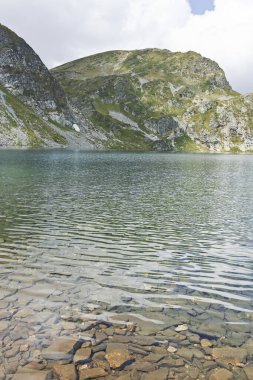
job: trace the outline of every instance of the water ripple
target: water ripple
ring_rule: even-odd
[[[93,153],[62,151],[0,151],[0,290],[10,287],[11,280],[25,295],[27,283],[35,284],[40,281],[62,291],[90,286],[94,288],[79,298],[79,302],[95,302],[99,299],[110,304],[119,302],[118,294],[131,294],[136,304],[142,306],[154,304],[192,309],[196,301],[208,304],[221,304],[232,310],[253,311],[253,285],[252,281],[253,267],[253,176],[253,156],[226,156],[103,153]]]

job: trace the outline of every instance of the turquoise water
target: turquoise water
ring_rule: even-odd
[[[181,308],[189,313],[198,305],[203,308],[227,310],[233,314],[228,323],[252,323],[253,304],[253,155],[187,155],[147,153],[113,153],[105,152],[2,150],[0,156],[0,302],[13,302],[12,306],[18,308],[25,304],[36,311],[41,304],[53,313],[57,308],[70,307],[84,307],[87,303],[114,306],[116,311],[125,310],[122,297],[131,297],[135,312],[156,306],[174,309]],[[57,306],[53,301],[59,296]]]

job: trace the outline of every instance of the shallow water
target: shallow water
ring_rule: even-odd
[[[189,155],[142,153],[124,153],[61,151],[42,151],[2,150],[0,157],[0,308],[19,310],[29,306],[31,316],[25,314],[23,322],[30,320],[33,327],[38,323],[44,323],[44,334],[48,335],[54,321],[52,317],[61,315],[67,310],[85,311],[87,306],[121,314],[129,314],[162,323],[179,308],[185,316],[198,318],[198,307],[212,317],[221,314],[221,320],[233,329],[241,331],[238,326],[247,326],[247,332],[252,331],[253,287],[253,155]]]

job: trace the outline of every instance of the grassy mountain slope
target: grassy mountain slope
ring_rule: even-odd
[[[120,149],[147,149],[189,151],[247,151],[253,149],[253,139],[252,134],[253,128],[253,101],[252,96],[242,96],[234,91],[229,84],[222,69],[214,62],[194,52],[182,53],[173,53],[167,50],[150,49],[135,51],[116,51],[103,53],[77,60],[55,68],[51,72],[63,87],[71,104],[80,118],[86,119],[89,127],[99,129],[104,140],[100,142],[107,148]]]

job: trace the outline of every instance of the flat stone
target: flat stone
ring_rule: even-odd
[[[233,374],[229,371],[225,369],[215,369],[211,374],[209,378],[209,380],[233,380],[234,378]]]
[[[127,332],[127,329],[117,328],[116,329],[115,327],[114,332],[116,335],[121,335],[125,336]]]
[[[186,348],[181,348],[177,351],[177,355],[181,357],[187,359],[185,360],[191,361],[193,358],[193,353],[190,349]]]
[[[145,361],[149,362],[156,363],[163,359],[164,357],[164,355],[157,354],[153,353],[149,354],[149,355],[145,357]]]
[[[109,374],[102,368],[94,368],[90,369],[86,368],[80,368],[79,371],[79,380],[94,379],[95,379],[107,376]]]
[[[213,342],[207,339],[202,339],[201,342],[200,341],[202,347],[204,348],[211,347],[213,346]]]
[[[107,344],[106,343],[102,343],[102,344],[92,347],[92,350],[94,353],[102,351],[105,351],[107,347]]]
[[[5,310],[1,310],[0,313],[0,320],[9,319],[12,317],[13,313],[14,312],[10,312]]]
[[[230,364],[234,366],[242,366],[243,363],[246,363],[247,355],[247,350],[242,348],[241,348],[221,347],[223,348],[214,348],[212,351],[212,356],[216,361],[220,361],[222,363],[226,365]]]
[[[184,324],[182,325],[180,325],[175,328],[176,333],[177,332],[181,332],[189,330],[188,329],[188,325]]]
[[[27,373],[41,371],[46,369],[47,363],[45,360],[41,360],[35,361],[37,360],[34,360],[28,363],[28,364],[24,366],[20,366],[18,369],[18,373]]]
[[[190,331],[194,334],[195,334],[199,335],[201,339],[216,340],[221,336],[223,335],[221,334],[216,334],[215,332],[211,332],[206,330],[202,330],[198,329],[190,328]]]
[[[125,374],[116,378],[118,379],[116,380],[133,380],[132,376],[129,374]]]
[[[0,332],[3,332],[8,329],[9,325],[10,325],[9,322],[8,322],[4,320],[0,321]]]
[[[129,351],[135,354],[143,355],[144,356],[148,354],[148,350],[147,352],[143,347],[139,347],[134,345],[129,345],[128,347]]]
[[[19,347],[15,346],[13,348],[9,350],[4,353],[5,358],[8,358],[6,359],[16,356],[19,352]]]
[[[144,346],[148,346],[157,345],[160,343],[155,338],[147,336],[135,336],[137,337],[132,337],[132,343],[139,344],[137,345]]]
[[[253,356],[253,339],[248,339],[242,347],[243,349],[244,347],[247,351],[249,356],[250,355]]]
[[[127,372],[128,371],[132,370],[136,370],[142,372],[151,372],[157,369],[156,368],[154,364],[154,363],[147,362],[145,361],[140,361],[142,362],[137,362],[133,363],[130,365],[126,367]]]
[[[175,335],[169,338],[169,341],[176,342],[180,342],[180,343],[185,340],[186,340],[186,336],[182,334],[178,333],[175,334]]]
[[[87,347],[85,348],[81,348],[77,350],[74,356],[74,358],[73,360],[75,364],[84,364],[88,362],[90,360],[92,352],[91,348]]]
[[[108,343],[107,346],[105,358],[107,359],[112,369],[116,369],[123,368],[125,365],[129,364],[132,360],[132,358],[127,348],[124,344],[110,343]]]
[[[217,368],[217,364],[216,362],[211,360],[212,361],[205,361],[203,364],[203,368],[208,371],[212,370],[213,369]]]
[[[142,380],[167,380],[168,378],[168,370],[164,368],[161,368],[161,369],[148,373],[150,374],[145,374],[142,376]]]
[[[133,337],[127,336],[122,336],[116,335],[111,337],[110,342],[115,343],[129,343],[133,341]]]
[[[5,380],[5,373],[4,369],[0,367],[0,380]]]
[[[64,330],[75,330],[76,328],[76,324],[72,322],[64,322],[61,324]]]
[[[101,359],[100,357],[94,358],[93,356],[92,361],[93,368],[102,368],[106,370],[106,371],[110,371],[110,366],[107,360],[106,360],[102,357]]]
[[[194,358],[199,359],[204,359],[205,354],[204,356],[204,354],[201,350],[195,348],[191,349],[191,350],[194,356]]]
[[[20,373],[16,373],[12,378],[12,380],[50,380],[52,379],[52,372],[50,371],[38,371],[36,372]]]
[[[167,351],[170,353],[176,353],[178,349],[176,347],[170,346],[167,348]]]
[[[53,366],[53,370],[55,373],[60,379],[61,380],[76,380],[77,378],[75,367],[73,364],[65,365],[56,364]]]
[[[253,366],[247,366],[245,367],[244,368],[244,372],[247,377],[247,380],[253,380]]]
[[[25,352],[29,350],[29,344],[24,344],[20,346],[20,352]]]
[[[164,359],[160,361],[159,365],[161,366],[175,368],[183,367],[185,365],[185,361],[184,363],[183,359],[176,359],[168,358],[164,358]]]
[[[196,368],[192,366],[188,366],[190,367],[187,367],[186,372],[186,378],[190,380],[194,380],[199,379],[199,370]]]
[[[81,347],[82,343],[82,341],[69,338],[59,338],[47,348],[43,349],[41,353],[41,355],[44,359],[49,360],[60,360],[69,361],[72,359],[73,355],[77,349]]]
[[[22,339],[26,340],[29,336],[29,330],[26,328],[20,326],[16,326],[11,332],[10,330],[10,337],[12,341],[16,341]]]
[[[220,338],[221,337],[225,335],[225,331],[224,322],[217,318],[210,318],[206,320],[199,326],[200,331],[202,331],[206,332],[207,336],[209,334]],[[204,337],[207,338],[208,338],[208,336]]]
[[[19,360],[18,358],[14,358],[14,360],[9,360],[7,361],[9,362],[5,363],[5,368],[6,374],[15,374],[17,371],[17,369],[19,365]]]
[[[108,339],[107,335],[103,333],[96,333],[96,343],[97,345],[102,343]]]
[[[34,315],[34,311],[30,308],[25,308],[20,310],[15,314],[15,318],[23,318],[21,319],[25,318],[30,317]]]
[[[187,337],[189,341],[190,342],[194,344],[198,344],[200,342],[200,338],[199,336],[195,334],[190,334],[192,335],[188,335]]]

